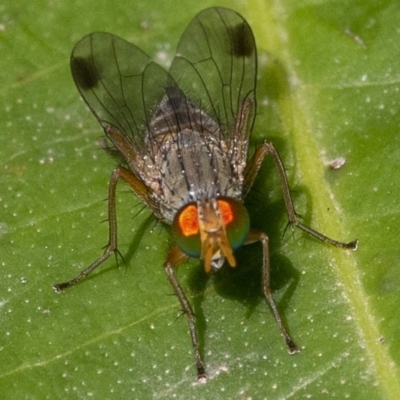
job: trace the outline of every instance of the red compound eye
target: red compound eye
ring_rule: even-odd
[[[172,226],[172,234],[176,243],[182,251],[191,257],[198,258],[201,256],[202,246],[200,234],[200,229],[198,217],[198,209],[196,203],[191,203],[182,207],[175,216]],[[250,227],[250,222],[248,212],[242,203],[234,199],[226,197],[222,197],[217,200],[221,217],[230,246],[234,250],[240,247],[246,240]]]
[[[197,209],[197,205],[191,204],[182,209],[178,216],[178,225],[181,233],[186,237],[188,237],[199,234],[199,227]]]
[[[191,203],[182,207],[175,216],[172,226],[172,234],[175,241],[182,251],[191,257],[199,258],[201,253],[201,247],[199,223],[198,219],[197,204]]]
[[[250,228],[250,221],[248,213],[243,204],[234,199],[226,197],[222,197],[218,199],[218,203],[225,226],[226,231],[229,242],[233,250],[235,250],[241,246],[245,241],[248,235]]]

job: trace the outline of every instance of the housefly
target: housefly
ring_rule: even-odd
[[[164,266],[168,278],[187,318],[193,347],[198,380],[203,381],[207,379],[204,361],[199,350],[199,342],[193,310],[174,272],[176,266],[190,258],[202,259],[206,273],[220,269],[225,261],[232,267],[236,267],[235,250],[245,244],[261,242],[263,252],[262,263],[262,287],[266,302],[270,307],[290,353],[295,353],[299,350],[284,326],[271,293],[268,236],[263,232],[250,227],[249,215],[243,203],[267,154],[272,156],[280,176],[283,196],[290,224],[329,244],[346,249],[356,249],[357,241],[344,243],[331,239],[300,222],[296,216],[283,163],[276,148],[265,140],[248,160],[249,137],[254,122],[256,106],[257,53],[255,41],[251,28],[244,18],[230,9],[216,7],[204,10],[194,17],[180,39],[176,54],[168,71],[153,61],[141,49],[112,34],[98,32],[87,35],[76,44],[71,55],[71,71],[79,92],[103,128],[112,148],[120,155],[123,161],[113,172],[110,179],[108,196],[109,242],[103,255],[71,281],[54,285],[54,289],[59,292],[79,282],[117,251],[117,222],[115,204],[117,182],[122,179],[158,219],[170,226],[175,245],[168,252]]]

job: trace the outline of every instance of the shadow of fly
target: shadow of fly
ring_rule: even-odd
[[[244,18],[232,10],[224,8],[209,8],[199,13],[190,23],[182,35],[169,71],[154,62],[138,47],[112,34],[98,32],[87,35],[76,44],[71,55],[71,71],[79,92],[101,125],[114,150],[120,154],[124,164],[114,169],[110,179],[108,196],[109,242],[103,255],[76,277],[66,282],[54,285],[54,289],[59,292],[79,282],[117,251],[116,184],[121,179],[126,182],[135,194],[154,214],[157,218],[170,226],[175,245],[168,252],[164,266],[168,278],[187,318],[193,347],[198,381],[206,381],[207,377],[204,361],[201,355],[193,310],[174,272],[176,266],[189,258],[198,258],[202,260],[206,272],[220,269],[225,262],[236,268],[235,250],[248,243],[261,242],[263,252],[262,263],[262,285],[264,295],[291,355],[299,351],[284,325],[271,293],[269,239],[265,233],[250,227],[249,214],[242,203],[255,179],[266,154],[272,156],[280,177],[283,195],[290,225],[297,227],[316,238],[337,247],[356,250],[357,241],[343,243],[332,239],[301,223],[296,216],[283,163],[275,147],[265,140],[248,160],[249,137],[254,123],[256,102],[257,51],[252,30]]]

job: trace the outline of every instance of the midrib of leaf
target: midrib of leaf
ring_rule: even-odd
[[[263,0],[258,0],[256,5],[249,7],[248,13],[252,18],[252,25],[257,26],[258,32],[262,32],[263,47],[267,49],[284,64],[289,77],[294,78],[297,82],[296,86],[290,88],[290,95],[280,97],[280,110],[283,124],[285,128],[285,121],[290,121],[290,126],[286,125],[287,131],[293,132],[292,145],[296,154],[296,170],[302,177],[302,181],[309,188],[311,193],[318,193],[318,197],[313,197],[313,207],[317,215],[324,216],[323,225],[329,226],[330,233],[341,232],[341,225],[345,219],[342,214],[339,219],[340,205],[335,203],[324,178],[324,165],[315,161],[321,159],[317,141],[312,134],[313,128],[309,105],[314,103],[308,97],[310,92],[297,78],[296,67],[288,50],[285,22],[284,16],[286,12],[284,4],[279,0],[267,3]],[[370,299],[365,291],[360,279],[356,256],[337,249],[333,249],[330,257],[334,266],[338,281],[342,283],[343,290],[351,308],[358,328],[358,333],[360,340],[364,345],[376,374],[375,378],[388,399],[400,399],[400,384],[395,368],[391,368],[393,361],[387,349],[379,343],[378,339],[381,335],[378,328],[379,324],[372,311]],[[337,212],[325,213],[327,204],[331,205],[330,209]],[[305,173],[312,170],[313,174]]]

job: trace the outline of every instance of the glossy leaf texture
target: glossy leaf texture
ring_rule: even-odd
[[[133,196],[122,188],[118,192],[119,246],[128,266],[111,261],[89,279],[61,296],[54,293],[50,285],[81,270],[99,255],[107,237],[106,210],[107,182],[115,162],[95,144],[104,133],[79,97],[70,74],[69,57],[74,44],[90,32],[108,31],[133,43],[168,70],[184,27],[202,9],[216,4],[178,0],[170,4],[150,1],[127,6],[126,2],[43,2],[5,2],[0,18],[0,97],[1,158],[0,225],[0,302],[1,306],[0,389],[2,398],[187,398],[307,398],[398,399],[400,395],[400,326],[397,307],[400,302],[398,227],[399,212],[400,106],[399,31],[400,7],[397,1],[323,1],[219,2],[236,10],[248,20],[256,37],[259,65],[257,92],[258,107],[250,150],[266,137],[275,144],[284,158],[297,210],[312,227],[340,240],[361,239],[358,251],[348,253],[322,245],[298,232],[285,234],[286,219],[279,183],[268,160],[248,200],[252,226],[265,230],[271,238],[273,294],[295,340],[303,348],[299,355],[289,356],[260,292],[260,249],[254,244],[237,252],[238,267],[205,280],[200,262],[185,263],[177,273],[193,302],[212,379],[205,385],[196,385],[187,327],[161,267],[169,246],[169,232],[149,219],[149,213],[141,210]],[[347,162],[338,170],[329,167],[339,156]]]

